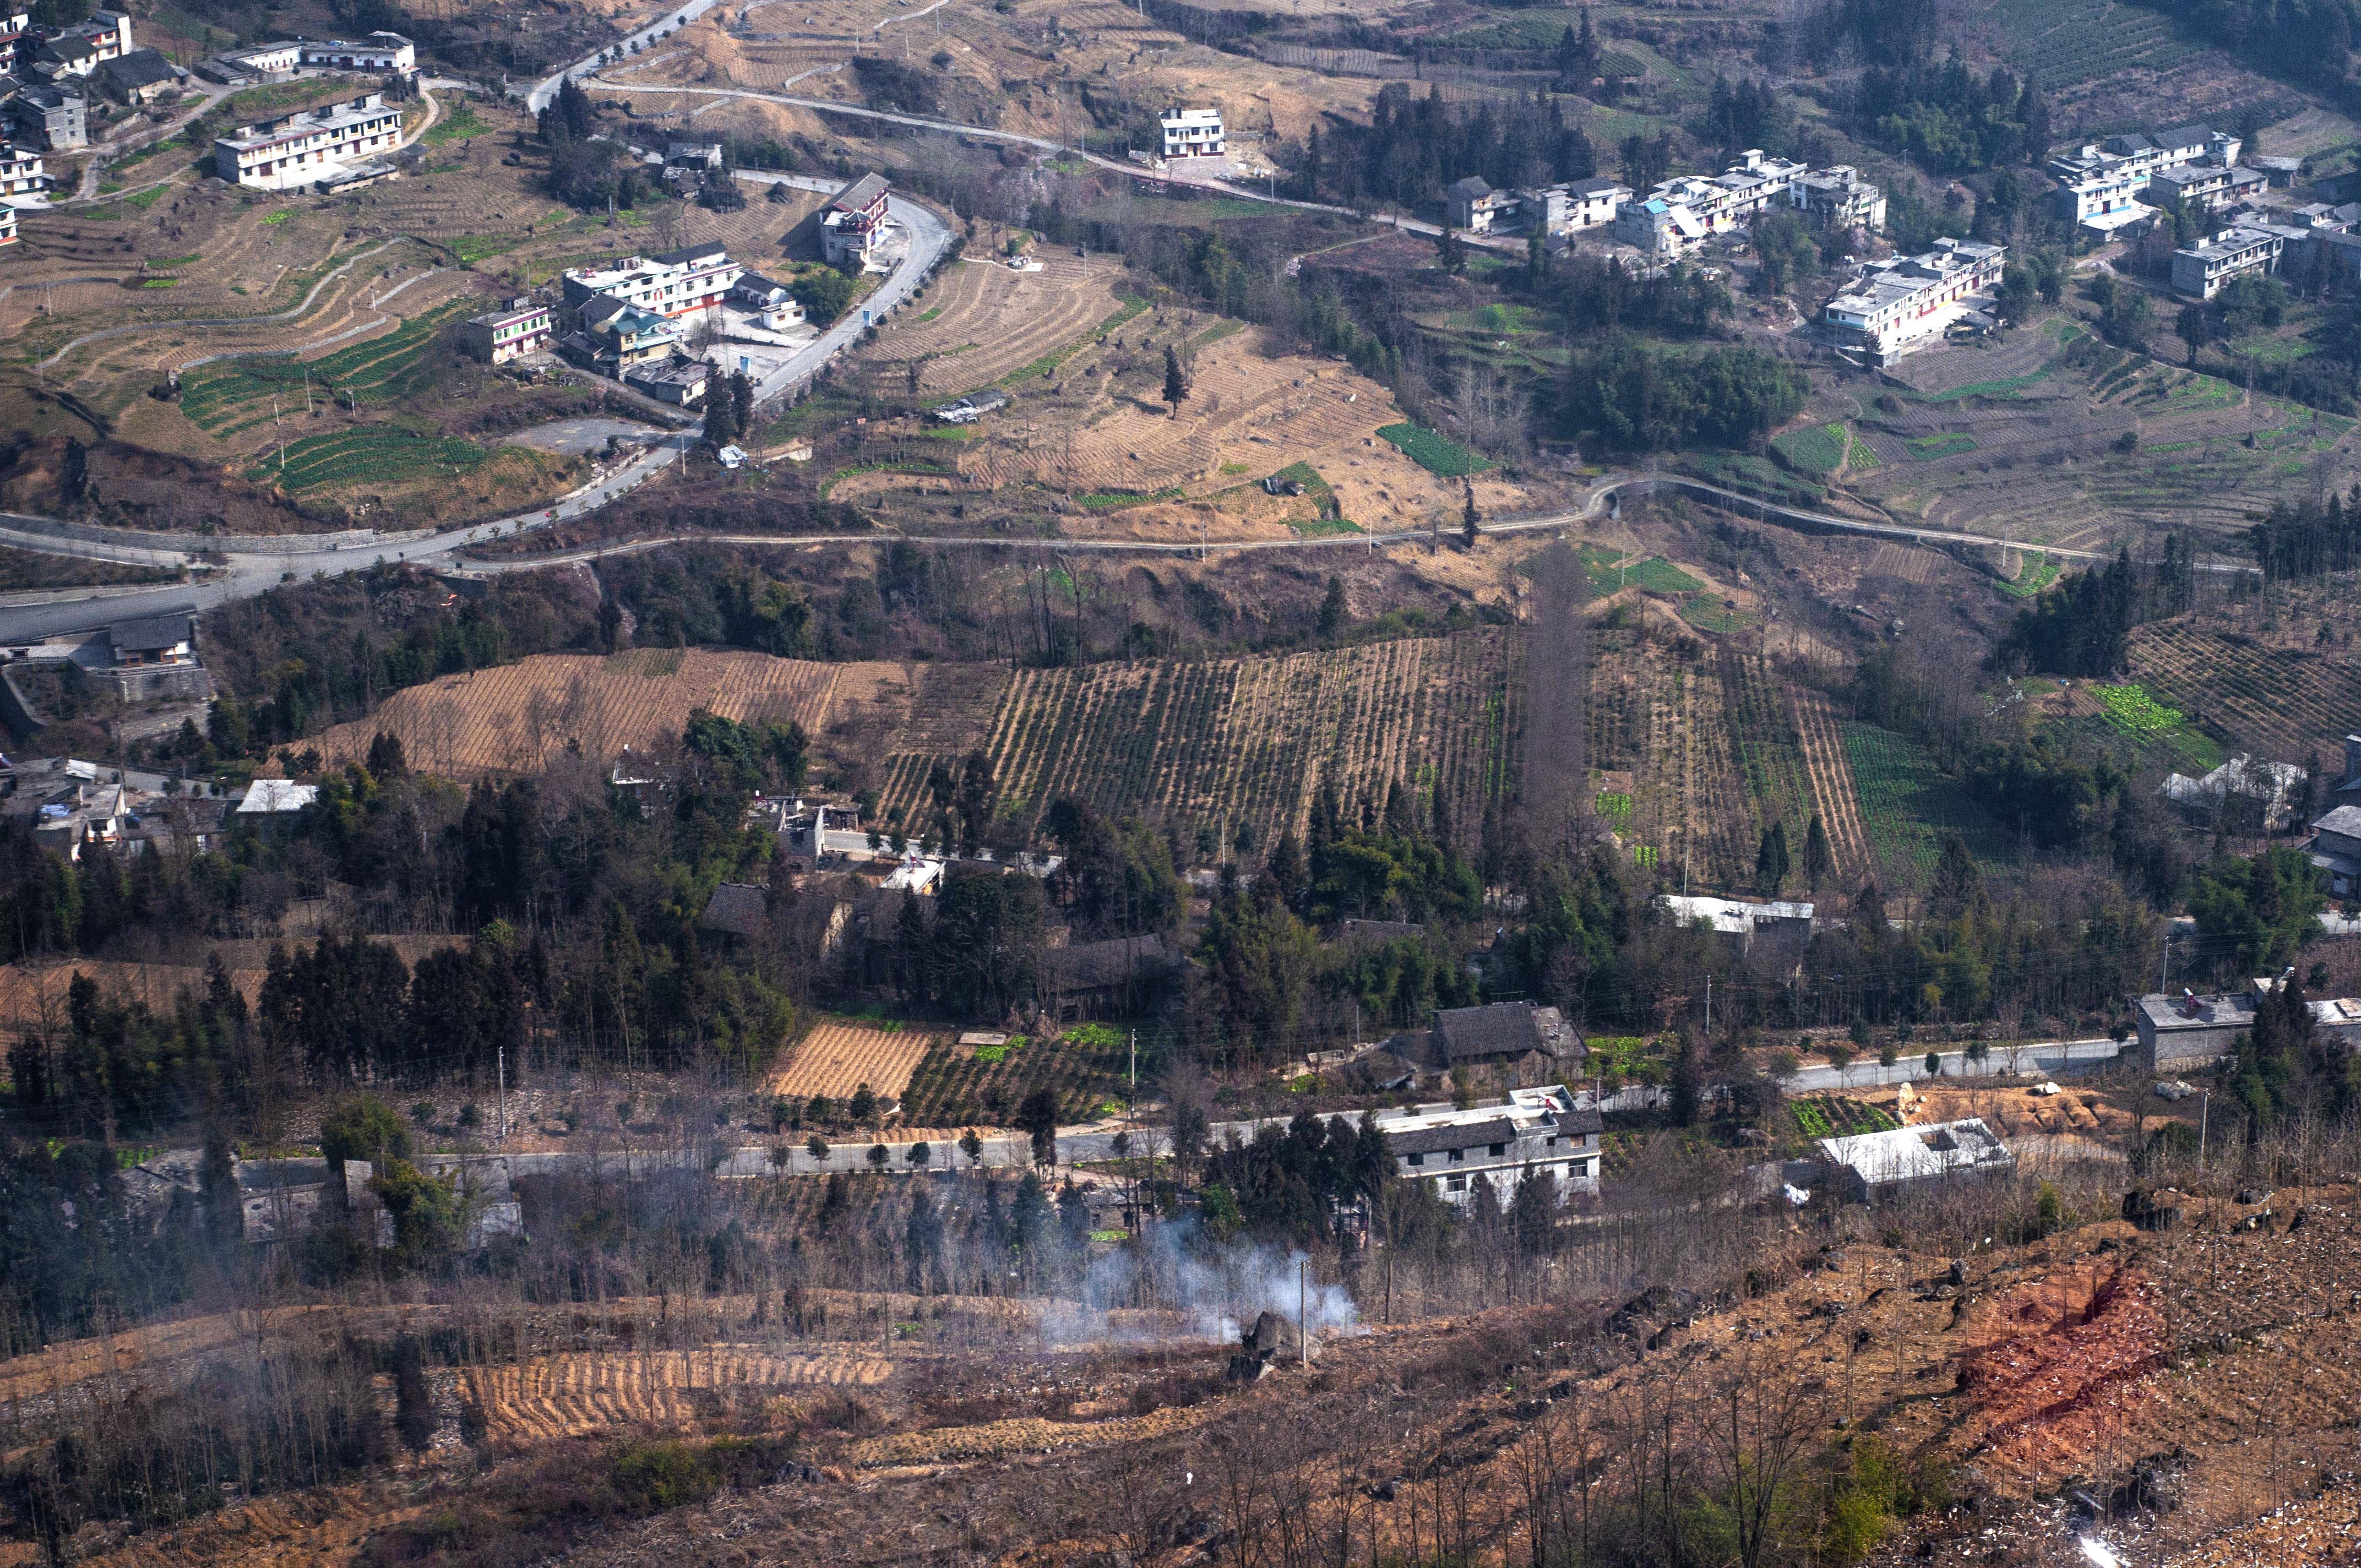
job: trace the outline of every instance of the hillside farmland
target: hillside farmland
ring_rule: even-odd
[[[1509,743],[1500,711],[1509,656],[1502,633],[1484,630],[1309,653],[1024,671],[1011,678],[978,732],[957,738],[939,725],[931,751],[905,750],[885,758],[884,806],[916,812],[930,766],[982,744],[993,761],[1003,813],[1031,826],[1058,795],[1080,795],[1105,811],[1171,817],[1193,826],[1251,824],[1262,843],[1301,823],[1317,791],[1332,784],[1349,813],[1400,780],[1439,794],[1463,822],[1480,817],[1486,797],[1501,786]]]
[[[838,700],[882,671],[898,674],[898,666],[816,663],[745,652],[643,650],[603,658],[593,655],[539,655],[515,664],[452,676],[395,694],[369,718],[338,726],[318,739],[319,751],[332,763],[360,760],[379,731],[397,736],[415,765],[457,780],[538,771],[576,743],[584,754],[601,758],[677,741],[690,713],[699,707],[741,721],[796,721],[817,737]]]
[[[821,1019],[793,1049],[786,1061],[766,1086],[767,1093],[802,1098],[822,1095],[841,1101],[865,1085],[884,1101],[900,1096],[928,1052],[948,1037],[942,1031],[909,1027],[898,1023],[873,1025],[853,1019]]]

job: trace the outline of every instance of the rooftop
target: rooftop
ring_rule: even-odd
[[[2010,1167],[2015,1159],[2004,1145],[1979,1117],[1960,1121],[1818,1140],[1817,1146],[1828,1162],[1850,1169],[1873,1187]]]
[[[1555,1007],[1537,1007],[1529,1003],[1509,1002],[1466,1008],[1437,1010],[1434,1027],[1445,1060],[1455,1063],[1477,1058],[1517,1055],[1539,1049],[1554,1054],[1579,1044]]]
[[[2247,1026],[2256,1015],[2256,1002],[2250,994],[2239,993],[2201,996],[2150,994],[2139,998],[2139,1010],[2158,1033]]]
[[[316,801],[319,793],[317,784],[302,784],[282,779],[256,779],[237,807],[238,815],[282,814],[297,812]]]
[[[2312,825],[2316,831],[2324,831],[2361,839],[2361,806],[2348,805],[2335,807],[2316,819]]]
[[[170,648],[192,640],[192,622],[188,616],[170,616],[137,620],[115,624],[108,630],[109,640],[116,649],[144,652]]]
[[[850,212],[862,211],[886,193],[890,187],[884,177],[873,171],[864,174],[843,189],[829,203],[829,209]]]
[[[1701,919],[1708,921],[1718,934],[1742,935],[1750,933],[1758,919],[1812,920],[1815,905],[1808,902],[1770,901],[1755,903],[1703,896],[1666,895],[1663,901],[1675,920],[1686,924]]]

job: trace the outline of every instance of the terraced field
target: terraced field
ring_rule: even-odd
[[[898,674],[898,666],[818,663],[744,652],[641,650],[607,658],[589,655],[539,655],[505,666],[450,676],[395,694],[371,718],[331,729],[314,742],[332,763],[361,760],[377,732],[398,735],[414,765],[456,780],[537,771],[573,743],[592,757],[612,757],[627,748],[644,751],[677,741],[690,711],[701,707],[740,721],[796,720],[816,737],[825,726],[836,697],[879,674]]]
[[[988,260],[970,259],[946,268],[917,312],[905,312],[881,335],[875,355],[868,358],[870,379],[890,391],[906,392],[909,368],[917,365],[919,396],[947,398],[986,387],[1044,361],[1071,344],[1090,341],[1132,309],[1114,291],[1122,272],[1120,259],[1103,258],[1086,265],[1069,255],[1049,261],[1042,271],[1019,273]]]
[[[562,1354],[461,1373],[463,1387],[484,1409],[492,1436],[535,1441],[652,1425],[685,1428],[697,1422],[699,1398],[751,1390],[875,1385],[892,1376],[894,1363],[851,1351],[785,1355],[752,1347],[723,1344],[687,1352],[668,1351]]]
[[[1483,631],[1301,654],[1018,672],[1002,693],[980,742],[993,760],[1002,810],[1030,825],[1056,795],[1074,793],[1104,810],[1215,827],[1249,823],[1267,844],[1285,827],[1300,827],[1318,789],[1333,784],[1349,813],[1401,780],[1439,794],[1465,821],[1480,816],[1487,791],[1497,787],[1508,744],[1499,705],[1508,676],[1505,640],[1499,632]],[[929,766],[939,758],[956,764],[964,744],[888,757],[884,807],[915,808]]]

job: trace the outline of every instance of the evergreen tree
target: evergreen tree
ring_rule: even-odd
[[[1928,894],[1928,911],[1938,919],[1954,919],[1969,909],[1983,894],[1982,872],[1961,836],[1954,830],[1943,834],[1933,884]]]
[[[1340,577],[1331,576],[1318,613],[1317,634],[1323,639],[1333,638],[1343,625],[1348,612],[1345,595]]]
[[[1170,405],[1172,416],[1176,418],[1180,403],[1190,396],[1189,389],[1175,347],[1168,344],[1165,352],[1165,371],[1162,399]]]
[[[1467,548],[1474,549],[1480,535],[1478,510],[1472,488],[1472,480],[1463,475],[1463,540]]]
[[[1807,886],[1816,893],[1833,873],[1835,869],[1831,847],[1820,817],[1816,813],[1809,818],[1805,850],[1805,873]]]

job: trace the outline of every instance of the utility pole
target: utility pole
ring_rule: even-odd
[[[1709,973],[1707,977],[1707,985],[1705,1002],[1705,1033],[1709,1039],[1711,1033],[1711,1006],[1713,976]]]
[[[1309,1362],[1308,1317],[1307,1307],[1307,1288],[1308,1258],[1299,1258],[1299,1354],[1300,1365],[1308,1371]]]
[[[2168,919],[2160,946],[2161,953],[2159,992],[2169,993],[2169,945],[2172,932]]]
[[[497,1048],[497,1076],[500,1142],[504,1144],[509,1128],[505,1109],[505,1046],[503,1041]]]
[[[2201,1138],[2200,1163],[2202,1170],[2205,1161],[2207,1136],[2210,1124],[2210,1090],[2204,1092],[2201,1106]]]

